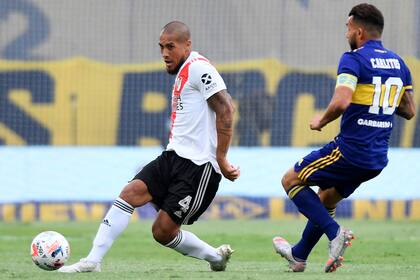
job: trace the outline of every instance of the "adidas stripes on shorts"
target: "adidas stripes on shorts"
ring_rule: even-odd
[[[156,206],[168,213],[171,218],[178,224],[193,224],[208,207],[215,197],[221,178],[221,174],[217,173],[209,162],[199,166],[192,162],[191,160],[180,157],[173,151],[164,151],[162,154],[145,166],[133,179],[140,179],[146,184]]]
[[[375,177],[381,173],[382,169],[378,170],[372,170],[359,167],[349,162],[341,153],[337,144],[333,140],[320,149],[312,152],[295,164],[294,171],[298,173],[298,178],[309,185],[314,185],[318,186],[322,189],[326,189],[334,187],[343,198],[347,198],[349,196],[363,183]]]

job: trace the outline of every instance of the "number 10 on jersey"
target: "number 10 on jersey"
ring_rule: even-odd
[[[374,76],[372,82],[374,86],[374,93],[373,97],[372,104],[369,108],[369,113],[375,114],[379,114],[379,107],[383,107],[383,114],[389,115],[393,114],[397,106],[401,91],[402,91],[403,85],[401,78],[397,77],[390,77],[386,80],[384,84],[382,84],[382,78],[379,76]]]

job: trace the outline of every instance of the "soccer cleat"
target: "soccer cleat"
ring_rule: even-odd
[[[281,237],[274,237],[272,241],[274,246],[275,251],[288,261],[289,265],[289,268],[294,272],[302,272],[305,270],[306,266],[306,261],[298,261],[293,257],[292,252],[292,247],[288,242],[288,241]]]
[[[328,259],[326,263],[326,266],[330,267],[328,268],[329,270],[325,272],[335,272],[337,268],[344,266],[345,265],[341,262],[345,259],[342,257],[340,257],[335,263],[333,259]]]
[[[80,261],[72,265],[66,266],[61,267],[58,271],[64,273],[72,273],[91,272],[100,272],[101,270],[100,263],[91,262],[84,258],[83,257]]]
[[[221,256],[222,258],[222,260],[218,262],[216,262],[210,263],[210,267],[212,271],[225,271],[227,263],[229,260],[234,250],[231,249],[230,245],[224,244],[217,248],[216,247],[217,254]]]
[[[333,272],[340,267],[344,265],[342,263],[344,259],[343,256],[346,248],[352,245],[351,240],[354,239],[354,235],[351,230],[340,227],[339,231],[337,235],[334,239],[329,242],[329,258],[326,263],[325,272]]]

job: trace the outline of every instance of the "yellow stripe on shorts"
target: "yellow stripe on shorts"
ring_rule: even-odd
[[[337,148],[333,150],[330,154],[324,157],[318,159],[311,163],[307,166],[305,167],[299,172],[298,176],[299,180],[303,174],[304,173],[310,168],[311,168],[315,165],[316,165],[320,162],[325,160],[329,158],[333,155],[336,150],[338,150],[338,146]]]
[[[323,164],[327,163],[332,160],[338,155],[340,154],[340,153],[337,146],[329,155],[328,155],[324,157],[320,158],[315,161],[311,163],[300,171],[297,177],[303,181],[309,176],[305,176],[315,168],[319,168],[318,167],[323,165]]]
[[[334,163],[335,162],[341,157],[341,154],[339,150],[337,150],[335,154],[328,160],[326,160],[323,162],[314,167],[310,170],[307,173],[303,178],[303,181],[306,181],[309,177],[312,174],[316,171]]]

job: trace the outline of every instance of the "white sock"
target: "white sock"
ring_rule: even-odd
[[[200,239],[194,234],[190,232],[184,230],[180,230],[177,236],[169,243],[165,245],[165,246],[173,249],[181,254],[200,259],[205,260],[209,262],[218,262],[222,260],[222,258],[218,253],[217,255],[216,249]]]
[[[95,238],[93,242],[93,246],[89,254],[86,258],[89,261],[97,263],[100,263],[102,259],[112,245],[114,241],[125,229],[128,225],[132,214],[135,209],[121,198],[117,198],[105,216],[99,228]]]

